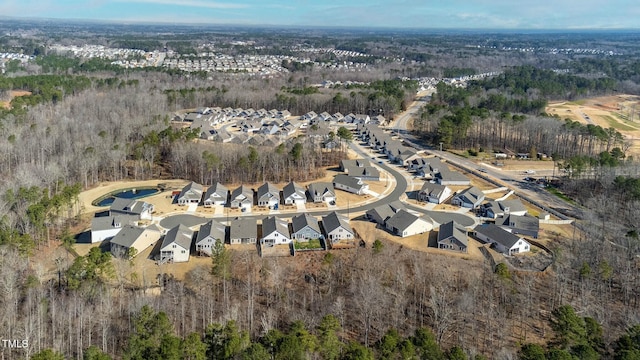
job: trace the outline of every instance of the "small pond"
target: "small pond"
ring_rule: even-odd
[[[94,201],[94,206],[110,206],[114,201],[116,197],[120,198],[131,199],[137,199],[149,196],[158,193],[160,190],[156,188],[141,188],[139,189],[127,189],[119,190],[115,192],[109,194]]]

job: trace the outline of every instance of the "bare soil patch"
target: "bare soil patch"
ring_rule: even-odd
[[[13,98],[20,96],[24,96],[31,95],[32,93],[28,91],[16,90],[10,90],[8,94],[8,100],[0,100],[0,107],[8,109],[12,108],[11,107],[10,103]]]

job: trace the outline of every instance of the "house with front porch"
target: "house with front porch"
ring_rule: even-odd
[[[202,198],[203,192],[203,186],[195,182],[191,182],[185,186],[177,197],[177,201],[178,205],[184,206],[190,204],[199,204]]]
[[[229,190],[225,186],[218,182],[208,187],[207,191],[205,192],[204,199],[203,203],[204,207],[211,207],[215,205],[226,205],[229,194]]]
[[[417,198],[420,201],[438,204],[442,203],[452,195],[452,191],[449,187],[435,183],[425,182],[421,189],[418,193]]]
[[[328,182],[316,182],[308,185],[308,191],[310,199],[315,203],[320,203],[324,202],[330,204],[335,203],[336,199],[336,195],[333,184]]]
[[[270,208],[276,208],[280,202],[280,190],[271,183],[270,182],[266,182],[257,189],[257,205]]]
[[[283,188],[283,192],[284,204],[288,205],[301,204],[305,204],[307,199],[305,190],[303,187],[292,181]]]
[[[451,204],[470,209],[474,209],[481,205],[485,198],[485,194],[481,190],[474,186],[473,186],[457,194],[452,197]]]
[[[230,201],[230,208],[236,208],[245,209],[242,211],[246,211],[250,210],[253,204],[253,190],[247,186],[241,184],[241,186],[233,190],[231,194]]]

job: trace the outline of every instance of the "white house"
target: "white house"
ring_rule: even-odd
[[[271,208],[276,208],[280,201],[280,193],[279,189],[272,184],[268,182],[266,182],[257,189],[257,206],[263,206]]]
[[[203,203],[204,207],[211,207],[214,205],[226,205],[229,191],[225,186],[217,182],[208,188],[204,195],[204,199]]]
[[[292,181],[286,185],[283,189],[284,204],[290,205],[295,204],[306,204],[306,194],[304,188]]]
[[[406,237],[424,233],[433,230],[433,222],[430,218],[424,217],[419,217],[410,213],[403,209],[401,209],[393,215],[393,216],[386,220],[385,225],[386,229],[396,235],[402,237]]]
[[[482,191],[474,186],[473,186],[453,196],[451,202],[454,206],[455,205],[466,208],[474,209],[481,205],[482,202],[484,201],[485,195]]]
[[[225,225],[221,224],[215,220],[211,220],[201,226],[196,237],[195,244],[196,251],[198,254],[202,254],[210,256],[212,255],[212,250],[218,242],[224,244],[225,238],[226,229]]]
[[[277,245],[290,243],[291,239],[288,226],[288,223],[284,220],[274,217],[267,217],[262,220],[262,233],[261,244],[268,245]]]
[[[341,242],[345,240],[349,240],[353,241],[355,238],[355,234],[349,224],[347,219],[339,215],[335,212],[331,212],[331,213],[327,215],[322,217],[322,222],[325,233],[325,238],[331,240],[329,241],[333,244]]]
[[[138,216],[132,215],[118,215],[114,216],[93,217],[92,221],[91,228],[91,243],[97,243],[114,237],[121,231],[124,226],[129,225],[137,225]]]
[[[418,194],[418,200],[425,202],[428,202],[438,204],[442,203],[452,195],[452,191],[449,187],[435,183],[425,182],[422,187]]]
[[[475,228],[477,238],[485,242],[490,243],[495,246],[496,250],[506,255],[511,255],[525,252],[529,252],[531,248],[531,244],[524,239],[510,232],[509,232],[494,224],[484,224],[486,225],[479,226]]]
[[[160,249],[160,256],[159,263],[170,262],[188,262],[190,255],[190,250],[194,232],[185,226],[181,224],[170,229],[165,236]]]
[[[360,195],[364,194],[368,189],[368,185],[363,182],[362,180],[348,175],[343,174],[339,174],[334,177],[333,185],[337,189],[343,190],[348,192]]]
[[[317,182],[309,184],[308,189],[309,195],[311,199],[314,203],[319,203],[323,202],[330,203],[335,203],[336,199],[336,196],[333,184],[326,182]]]
[[[202,185],[194,182],[190,182],[189,184],[184,187],[180,193],[177,198],[177,203],[180,205],[186,205],[194,203],[197,204],[201,201],[203,193],[203,189]]]
[[[156,243],[161,238],[161,231],[154,225],[144,228],[129,225],[124,227],[118,234],[111,239],[110,244],[110,251],[115,257],[124,258],[131,256],[135,256]]]

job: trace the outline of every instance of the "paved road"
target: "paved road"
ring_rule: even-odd
[[[404,116],[406,114],[416,114],[421,106],[423,106],[427,97],[422,97],[423,101],[417,101],[411,104],[404,114],[400,116],[391,128],[396,132],[409,144],[418,149],[423,149],[428,153],[432,154],[441,158],[452,164],[462,167],[473,172],[478,176],[483,176],[504,185],[513,190],[519,195],[526,199],[530,199],[539,203],[543,204],[553,210],[575,217],[581,215],[581,210],[539,187],[522,180],[526,175],[502,170],[497,168],[482,166],[487,172],[481,173],[476,170],[480,167],[474,162],[451,153],[437,150],[423,143],[407,130],[408,117]]]
[[[390,166],[386,161],[375,165],[382,168],[395,178],[395,188],[388,194],[377,199],[358,206],[351,207],[347,209],[342,208],[335,211],[344,214],[365,212],[368,210],[384,204],[399,200],[408,190],[408,184],[405,175],[396,170],[395,166]],[[476,224],[474,218],[464,214],[448,212],[443,212],[427,210],[410,204],[405,204],[407,208],[427,215],[440,224],[446,222],[453,220],[465,227],[472,227]],[[227,215],[221,215],[205,218],[200,216],[188,214],[169,215],[160,221],[160,226],[166,229],[176,226],[181,223],[190,227],[205,223],[209,219],[214,218],[220,221],[226,221]],[[363,158],[370,158],[375,154],[369,154],[356,144],[352,143],[351,148]],[[323,216],[328,214],[334,210],[324,210],[318,211],[308,210],[305,212],[318,216]],[[288,213],[272,214],[268,216],[275,216],[281,218],[292,218],[297,213],[287,212]],[[242,215],[242,216],[262,220],[266,215],[250,215]]]

